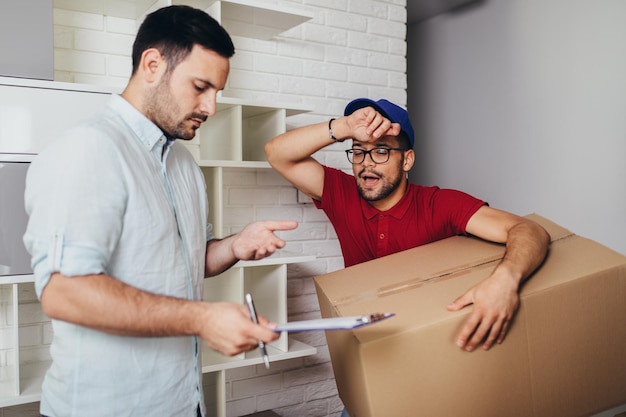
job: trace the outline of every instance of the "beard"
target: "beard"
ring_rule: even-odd
[[[191,119],[195,119],[205,121],[208,116],[198,113],[189,113],[179,120],[178,115],[182,113],[176,98],[172,93],[169,83],[170,77],[165,75],[155,88],[146,92],[145,99],[145,110],[147,117],[151,120],[163,131],[166,136],[177,139],[190,140],[194,138],[196,133],[196,126],[191,123]]]
[[[358,177],[356,182],[359,194],[365,200],[370,202],[383,200],[388,197],[397,189],[401,182],[404,174],[402,168],[403,162],[403,158],[401,159],[397,167],[396,174],[392,177],[388,177],[372,169],[364,169],[354,176]],[[378,184],[377,185],[378,189],[366,187],[362,182],[363,178],[368,176],[368,174],[378,178]]]

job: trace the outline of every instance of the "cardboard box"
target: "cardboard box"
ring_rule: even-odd
[[[468,237],[454,237],[314,278],[323,317],[349,316],[379,312],[395,312],[397,316],[375,325],[352,331],[331,331],[326,334],[340,397],[352,417],[452,416],[475,417],[564,417],[589,416],[626,402],[626,257],[590,240],[578,236],[540,216],[530,215],[532,219],[543,225],[552,237],[550,252],[542,267],[525,283],[521,291],[521,305],[504,343],[486,351],[478,349],[470,353],[457,348],[454,341],[472,306],[457,312],[447,312],[446,305],[489,274],[504,255],[504,246]]]

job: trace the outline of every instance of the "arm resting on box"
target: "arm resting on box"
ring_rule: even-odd
[[[457,340],[457,346],[472,352],[482,341],[484,350],[489,349],[495,342],[502,343],[505,337],[512,319],[519,305],[519,288],[522,282],[532,274],[542,263],[547,253],[550,240],[548,233],[538,224],[530,220],[502,211],[485,206],[478,210],[470,219],[466,228],[467,232],[483,239],[506,244],[506,251],[502,260],[496,267],[490,276],[470,289],[447,307],[453,312],[474,303],[473,311],[463,326]]]

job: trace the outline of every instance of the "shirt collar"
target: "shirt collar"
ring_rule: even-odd
[[[156,150],[162,151],[164,146],[169,146],[175,139],[168,140],[161,129],[130,103],[119,95],[113,93],[109,105],[127,124],[141,143],[145,146],[148,151],[152,152]]]

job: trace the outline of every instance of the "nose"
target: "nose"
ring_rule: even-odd
[[[366,154],[363,161],[362,160],[361,165],[367,166],[371,166],[376,165],[376,161],[375,163],[370,150],[370,152],[366,153]]]
[[[208,116],[212,116],[216,113],[217,101],[216,96],[217,98],[217,92],[211,91],[203,95],[201,101],[199,110],[203,114]]]

